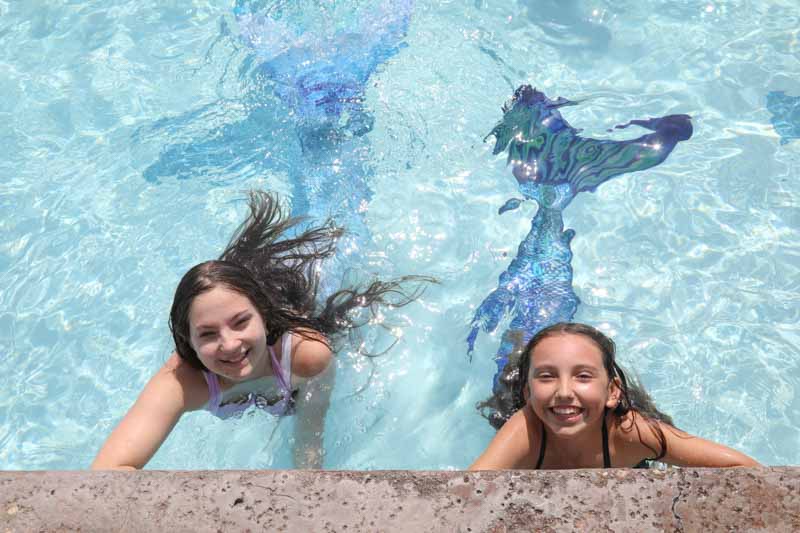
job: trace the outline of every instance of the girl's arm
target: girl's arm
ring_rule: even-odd
[[[716,467],[761,466],[757,461],[738,451],[723,445],[691,435],[662,422],[656,422],[665,436],[667,445],[667,453],[660,461],[669,464],[687,467]],[[632,433],[641,435],[641,440],[649,446],[657,450],[661,448],[655,432],[642,416],[635,416],[636,431]],[[647,457],[652,457],[650,450],[646,450]]]
[[[497,433],[481,456],[470,466],[468,470],[493,470],[527,468],[533,468],[535,464],[534,457],[538,456],[541,439],[539,426],[535,423],[536,417],[527,405],[509,418]]]
[[[323,443],[324,423],[335,378],[335,366],[332,362],[332,353],[324,336],[316,332],[305,331],[293,337],[292,358],[292,374],[307,379],[299,391],[296,407],[294,461],[296,467],[304,469],[317,469],[322,468],[324,452]]]
[[[150,380],[134,404],[111,434],[102,447],[91,465],[91,469],[108,469],[131,470],[142,468],[157,451],[184,412],[200,408],[208,399],[207,387],[201,373],[180,360],[176,353],[165,364]]]

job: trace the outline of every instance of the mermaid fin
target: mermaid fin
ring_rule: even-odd
[[[507,211],[515,210],[520,206],[524,199],[515,198],[511,198],[504,203],[504,205],[499,208],[498,213],[500,215]]]
[[[600,140],[578,137],[570,144],[569,153],[573,161],[565,170],[564,175],[575,192],[593,191],[601,184],[616,176],[627,173],[645,170],[663,162],[679,142],[690,138],[693,130],[689,115],[670,115],[662,117],[643,120],[634,120],[615,127],[621,129],[634,125],[641,126],[654,132],[635,139],[622,141]]]
[[[510,291],[502,287],[498,287],[487,296],[476,311],[471,322],[471,328],[467,339],[468,347],[468,353],[470,356],[474,349],[474,344],[480,329],[488,333],[494,332],[499,322],[505,315],[509,311],[513,308],[516,302],[516,296]]]

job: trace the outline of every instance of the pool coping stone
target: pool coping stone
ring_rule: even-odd
[[[595,531],[800,531],[800,467],[771,467],[765,468],[640,470],[626,469],[551,471],[507,471],[485,472],[438,471],[157,471],[118,472],[66,471],[0,472],[0,533],[23,531],[263,531],[387,531],[432,531],[479,532],[588,530]]]

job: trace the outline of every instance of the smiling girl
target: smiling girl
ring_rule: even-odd
[[[686,433],[674,427],[669,417],[658,411],[645,391],[635,383],[628,383],[624,373],[615,361],[615,347],[613,341],[591,326],[575,323],[559,323],[542,330],[531,339],[521,355],[518,366],[504,373],[506,378],[515,381],[511,399],[493,398],[481,406],[496,410],[493,422],[500,421],[502,426],[483,454],[471,465],[470,470],[521,469],[555,469],[641,466],[655,460],[674,465],[710,467],[757,466],[757,462],[736,450]],[[510,408],[515,414],[506,413]]]
[[[172,305],[169,323],[176,351],[148,382],[141,394],[100,450],[91,467],[97,469],[141,469],[153,456],[184,413],[204,409],[221,418],[233,417],[254,406],[277,416],[296,414],[294,458],[296,467],[319,468],[322,464],[322,430],[333,380],[331,339],[358,326],[348,312],[356,308],[367,308],[374,312],[379,305],[401,306],[417,297],[419,290],[407,297],[400,288],[404,281],[432,281],[422,277],[408,277],[390,282],[375,281],[364,290],[344,289],[332,294],[320,306],[317,296],[319,263],[335,253],[335,241],[343,232],[329,222],[325,226],[296,231],[297,220],[285,218],[276,198],[262,192],[251,192],[249,201],[250,213],[218,260],[207,261],[190,269],[179,282]],[[295,230],[296,237],[280,238]]]

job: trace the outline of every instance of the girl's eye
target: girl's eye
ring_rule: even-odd
[[[209,338],[213,336],[214,334],[214,332],[210,331],[205,331],[198,336],[201,338]]]
[[[247,316],[235,322],[236,327],[245,327],[248,323],[251,317]]]
[[[594,377],[590,374],[586,373],[582,373],[577,376],[578,379],[583,381],[590,380]]]

